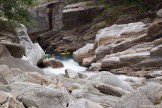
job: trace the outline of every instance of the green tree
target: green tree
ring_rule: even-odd
[[[8,19],[8,21],[16,23],[28,24],[31,23],[31,17],[28,11],[28,8],[37,0],[0,0],[0,17],[2,17]]]

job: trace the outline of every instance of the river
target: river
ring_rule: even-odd
[[[62,68],[57,68],[55,69],[51,67],[44,68],[43,70],[44,70],[46,74],[50,75],[51,74],[57,74],[55,75],[61,74],[65,74],[65,70],[68,69],[73,70],[75,72],[85,72],[85,74],[87,74],[89,76],[96,74],[97,73],[91,72],[87,72],[86,70],[88,69],[85,67],[81,66],[76,62],[72,59],[64,59],[62,60],[58,60],[61,61],[64,65],[64,67]],[[129,80],[138,81],[144,79],[142,78],[134,77],[122,75],[116,75],[119,79],[124,80]]]
[[[62,60],[58,60],[61,61],[63,63],[64,67],[62,68],[58,68],[56,69],[49,67],[42,69],[48,74],[54,74],[52,73],[57,74],[63,73],[64,74],[66,69],[68,69],[72,70],[76,72],[82,72],[86,71],[87,68],[85,67],[80,66],[79,64],[72,59],[64,59]]]

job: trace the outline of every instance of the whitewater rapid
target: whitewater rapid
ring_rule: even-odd
[[[79,64],[72,59],[67,59],[69,60],[59,60],[63,63],[64,67],[63,68],[59,68],[55,69],[51,67],[48,67],[43,69],[46,73],[47,74],[60,74],[60,73],[64,74],[66,69],[68,69],[72,70],[76,72],[82,72],[86,71],[87,68],[85,67],[80,66]]]
[[[68,69],[73,70],[75,72],[85,72],[84,74],[88,75],[89,77],[97,73],[93,72],[86,72],[87,69],[88,68],[80,66],[77,62],[76,62],[72,59],[67,59],[63,60],[58,60],[64,64],[64,67],[62,68],[57,68],[55,69],[51,67],[48,67],[43,69],[46,75],[56,74],[55,75],[61,74],[65,74],[65,70]],[[119,79],[124,80],[125,80],[140,81],[144,79],[142,78],[134,77],[122,75],[116,75]]]

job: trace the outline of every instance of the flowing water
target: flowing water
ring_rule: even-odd
[[[45,73],[50,75],[51,74],[61,74],[59,73],[64,74],[65,74],[65,70],[68,69],[73,70],[75,72],[84,72],[88,69],[85,67],[80,66],[77,62],[76,62],[72,59],[65,59],[61,60],[58,61],[61,61],[64,65],[64,67],[62,68],[57,68],[55,69],[51,67],[49,67],[42,69],[46,72]],[[123,75],[116,75],[119,79],[124,80],[131,80],[136,81],[143,80],[137,77],[131,77]],[[89,76],[96,74],[97,73],[91,72],[86,73],[88,72],[84,73],[87,74]]]
[[[50,67],[42,69],[48,74],[53,74],[51,73],[58,74],[63,73],[64,74],[66,69],[68,69],[72,70],[76,72],[79,72],[86,71],[87,68],[85,67],[79,66],[79,64],[72,59],[63,59],[65,60],[60,60],[64,65],[64,67],[63,68],[59,68],[55,69]]]

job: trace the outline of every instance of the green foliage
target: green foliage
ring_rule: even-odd
[[[123,4],[133,5],[137,5],[139,9],[140,12],[145,12],[147,10],[147,6],[144,5],[144,0],[119,0],[119,2],[107,2],[110,0],[99,0],[98,2],[99,4],[103,4],[107,10],[112,10],[110,9]]]
[[[144,5],[144,0],[125,0],[125,2],[133,4],[136,4],[138,6],[139,10],[139,11],[143,13],[147,11],[147,7],[145,6]]]
[[[0,0],[0,17],[2,17],[7,18],[9,22],[15,23],[30,24],[31,24],[31,17],[28,11],[28,8],[33,4],[34,0]]]

